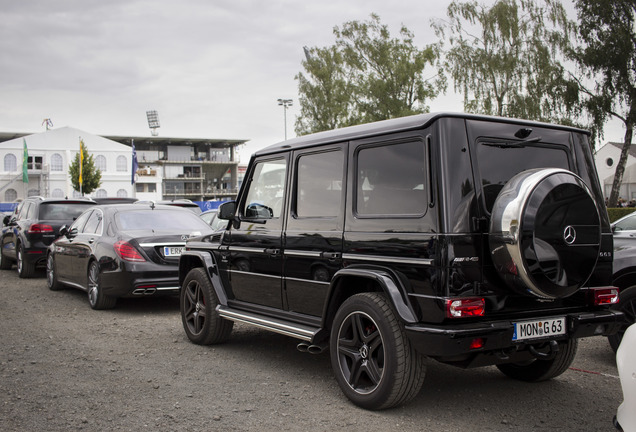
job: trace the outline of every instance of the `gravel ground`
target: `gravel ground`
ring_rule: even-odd
[[[341,393],[332,375],[328,354],[312,355],[296,351],[296,340],[238,324],[230,341],[223,345],[204,347],[190,343],[183,332],[176,298],[121,300],[113,311],[92,311],[83,292],[71,289],[55,292],[49,291],[41,273],[36,279],[21,280],[14,270],[0,273],[0,431],[26,431],[37,430],[208,431],[212,430],[307,431],[359,430],[370,431],[613,431],[611,420],[622,398],[613,352],[604,338],[583,339],[573,368],[550,382],[529,384],[507,379],[493,367],[465,371],[430,361],[423,390],[411,404],[387,411],[369,412],[353,406]]]

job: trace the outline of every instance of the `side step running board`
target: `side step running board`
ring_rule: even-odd
[[[314,327],[304,325],[281,320],[262,315],[257,314],[244,311],[237,311],[226,306],[218,305],[216,309],[219,315],[224,318],[233,321],[241,322],[269,330],[270,331],[300,339],[304,341],[312,341],[319,329]]]

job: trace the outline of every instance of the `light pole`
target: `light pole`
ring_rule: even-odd
[[[278,105],[283,106],[284,110],[284,116],[285,140],[287,140],[287,136],[286,117],[286,112],[288,107],[292,106],[294,100],[290,99],[278,99]]]

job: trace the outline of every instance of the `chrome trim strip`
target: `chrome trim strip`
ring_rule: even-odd
[[[313,251],[291,250],[285,250],[283,255],[292,256],[306,257],[317,258],[321,258],[321,252],[317,251]]]
[[[220,305],[216,309],[219,315],[224,318],[252,325],[278,333],[297,338],[310,342],[317,331],[304,326],[294,326],[289,324],[289,323],[268,319],[264,317],[241,313],[233,310],[230,310]]]
[[[342,257],[343,259],[354,260],[358,260],[380,262],[388,263],[409,264],[432,266],[434,262],[434,259],[414,258],[386,257],[369,255],[349,254],[344,253]]]
[[[265,253],[265,248],[263,247],[259,248],[241,247],[233,247],[233,246],[226,249],[230,252],[236,252],[257,253]]]
[[[176,287],[156,287],[157,292],[158,291],[171,290],[180,290],[180,287],[178,286],[174,286]]]
[[[271,275],[260,273],[247,272],[243,271],[235,270],[229,270],[229,273],[234,274],[239,274],[253,276],[263,277],[280,279],[282,277],[279,275]]]
[[[324,285],[330,285],[330,282],[322,281],[318,281],[311,279],[307,279],[293,278],[285,277],[284,280],[294,281],[298,282],[309,283]]]
[[[185,247],[186,243],[184,242],[166,242],[162,243],[140,243],[139,245],[142,247],[154,247],[173,246],[178,246]]]

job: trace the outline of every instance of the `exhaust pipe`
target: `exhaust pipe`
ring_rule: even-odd
[[[312,354],[321,354],[324,350],[326,347],[327,346],[323,344],[317,345],[313,345],[313,344],[308,347],[308,352]]]
[[[310,344],[306,342],[301,342],[297,345],[297,349],[301,352],[307,352],[311,354],[319,354],[323,352],[326,347],[327,346],[323,344],[319,345],[314,344]]]
[[[131,293],[134,295],[140,296],[145,295],[151,295],[155,293],[156,292],[156,288],[152,287],[154,288],[140,288],[136,289]]]
[[[305,353],[308,352],[309,347],[310,345],[306,342],[299,342],[297,346],[298,351]]]

